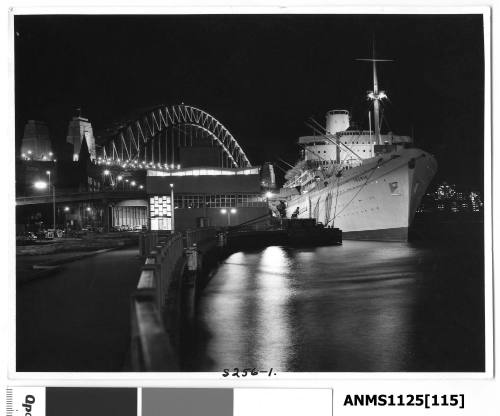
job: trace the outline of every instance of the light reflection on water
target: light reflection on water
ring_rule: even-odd
[[[245,367],[264,369],[274,368],[280,371],[414,371],[426,357],[420,341],[421,337],[432,346],[434,333],[423,333],[422,303],[428,297],[426,279],[436,279],[435,267],[436,255],[431,249],[412,246],[408,243],[386,243],[345,241],[343,245],[310,249],[294,249],[274,246],[260,250],[234,253],[224,261],[202,294],[197,310],[197,326],[207,334],[195,355],[202,358],[195,365],[198,371],[219,371],[224,368]]]
[[[255,291],[256,303],[255,347],[254,366],[265,369],[270,361],[278,368],[286,367],[292,358],[290,349],[282,347],[293,345],[290,313],[288,306],[293,290],[290,286],[290,273],[292,269],[289,257],[283,248],[274,246],[264,249],[261,254],[255,277],[257,286]]]

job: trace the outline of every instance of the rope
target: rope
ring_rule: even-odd
[[[376,169],[382,164],[378,163],[377,164],[371,171],[365,182],[360,186],[358,190],[348,203],[344,205],[344,207],[340,210],[338,214],[342,213],[352,202],[366,185],[371,178]],[[337,214],[335,214],[333,218],[333,220],[336,218]],[[338,191],[338,186],[337,189]]]
[[[339,189],[340,175],[337,179],[337,187],[335,203],[334,215],[333,216],[328,222],[326,225],[328,225],[331,221],[333,224],[336,217],[337,207],[338,201]]]
[[[367,184],[368,182],[371,178],[376,169],[380,166],[382,166],[387,163],[394,159],[389,159],[381,163],[380,162],[373,168],[372,169],[370,174],[367,178],[365,182],[363,183],[355,194],[347,204],[345,204],[341,211],[337,214],[335,209],[334,215],[331,221],[335,219],[337,215],[343,212],[350,204]],[[387,174],[399,168],[401,166],[397,166],[392,170],[385,173]],[[339,188],[337,182],[337,197],[335,198],[338,198],[338,192]],[[422,155],[414,159],[419,159],[425,156]],[[336,200],[336,204],[337,206],[337,202]],[[362,173],[363,174],[367,172]]]

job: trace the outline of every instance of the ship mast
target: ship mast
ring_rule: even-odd
[[[373,66],[373,96],[374,116],[375,132],[375,136],[377,144],[381,145],[380,134],[380,124],[379,105],[379,101],[378,94],[379,96],[378,84],[377,71],[375,57],[375,47],[373,44],[373,58],[372,62]]]
[[[374,108],[374,118],[375,136],[376,144],[381,145],[380,130],[380,101],[384,98],[388,98],[384,91],[379,91],[377,72],[376,62],[389,62],[393,60],[385,59],[375,59],[375,40],[373,42],[372,58],[368,59],[362,58],[356,60],[363,61],[367,61],[372,62],[373,70],[373,91],[369,91],[368,98],[372,100]]]

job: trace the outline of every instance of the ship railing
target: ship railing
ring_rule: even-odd
[[[348,131],[343,131],[336,133],[340,136],[350,136],[369,135],[374,135],[374,133],[373,131],[365,130],[346,130]]]

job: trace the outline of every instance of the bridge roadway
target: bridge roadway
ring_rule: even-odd
[[[108,371],[123,371],[129,354],[130,336],[130,297],[136,288],[142,263],[138,255],[137,246],[120,250],[110,251],[68,264],[58,273],[48,277],[35,280],[19,285],[17,289],[17,370],[33,372]]]
[[[86,192],[78,192],[58,193],[56,188],[55,200],[56,204],[61,203],[81,202],[90,201],[109,201],[107,202],[130,199],[146,199],[146,191],[108,191]],[[53,203],[53,196],[48,194],[44,195],[22,196],[16,197],[16,206],[31,205]]]

